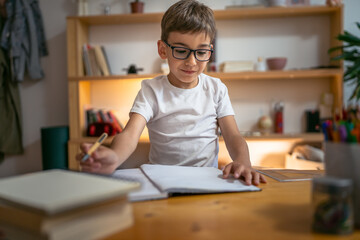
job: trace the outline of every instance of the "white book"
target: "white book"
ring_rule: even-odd
[[[260,191],[261,189],[253,185],[246,185],[244,181],[230,177],[227,179],[223,179],[221,170],[213,167],[200,167],[178,166],[144,164],[138,169],[124,169],[116,171],[113,176],[121,178],[132,178],[143,183],[140,190],[129,194],[129,201],[152,200],[165,198],[174,194],[191,194],[216,193],[235,192],[256,191]]]
[[[48,170],[39,172],[32,173],[0,179],[0,201],[10,205],[46,214],[51,215],[102,202],[124,196],[129,192],[135,190],[141,186],[136,182],[122,181],[98,175],[62,170]]]
[[[83,240],[99,239],[133,225],[132,207],[127,198],[128,193],[140,187],[140,183],[131,181],[120,180],[98,175],[62,170],[49,170],[0,179],[0,228],[5,235],[5,239],[31,239],[70,240],[74,239]],[[119,224],[111,224],[115,222]]]

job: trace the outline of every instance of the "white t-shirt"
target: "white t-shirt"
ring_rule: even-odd
[[[195,166],[212,166],[217,167],[218,151],[217,119],[234,114],[228,94],[227,87],[218,79],[201,73],[197,87],[190,89],[183,89],[173,86],[165,75],[159,76],[153,79],[147,79],[142,81],[140,90],[134,102],[131,112],[141,114],[146,120],[149,133],[150,145],[149,162],[155,164]]]

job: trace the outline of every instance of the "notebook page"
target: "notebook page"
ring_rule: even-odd
[[[140,182],[141,186],[139,190],[137,191],[132,192],[128,194],[128,199],[133,202],[138,201],[148,200],[163,199],[168,197],[168,194],[165,192],[160,192],[160,190],[152,184],[139,168],[136,168],[132,169],[123,169],[117,170],[111,175],[115,178],[127,179],[127,180]]]
[[[262,189],[252,185],[248,186],[241,180],[232,178],[224,179],[222,177],[222,171],[216,168],[210,167],[198,167],[176,166],[145,164],[140,167],[152,182],[157,185],[160,190],[170,193],[208,193],[229,192],[258,191]]]

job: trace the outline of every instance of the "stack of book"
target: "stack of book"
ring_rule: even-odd
[[[98,45],[96,45],[84,44],[83,48],[83,52],[82,54],[83,56],[84,68],[85,75],[90,76],[107,76],[112,75],[111,70],[107,56],[104,46]]]
[[[108,133],[108,135],[112,136],[117,134],[118,133],[122,132],[124,128],[124,126],[121,122],[116,116],[116,114],[114,110],[110,110],[108,111],[103,109],[99,109],[89,108],[84,111],[86,111],[87,125],[87,135],[90,136],[100,136],[104,131]],[[108,128],[107,130],[105,129]]]
[[[102,176],[61,170],[48,170],[46,171],[32,173],[6,178],[0,180],[0,232],[5,239],[48,239],[55,240],[74,239],[81,240],[98,239],[125,229],[133,224],[133,217],[131,204],[127,200],[128,193],[141,187],[139,183],[122,180],[118,180]]]
[[[254,63],[251,61],[226,61],[226,62],[221,63],[219,68],[220,72],[229,73],[235,72],[250,71],[254,71]]]

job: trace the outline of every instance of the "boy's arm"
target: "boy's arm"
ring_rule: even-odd
[[[135,113],[130,113],[130,119],[121,133],[116,135],[113,140],[111,144],[111,149],[114,150],[118,157],[118,166],[120,166],[123,162],[129,158],[131,154],[135,151],[137,145],[140,137],[145,127],[146,123],[145,119],[142,115]]]
[[[238,129],[234,116],[228,116],[218,119],[218,122],[228,151],[231,158],[232,158],[233,162],[225,166],[223,173],[223,177],[227,178],[231,172],[234,176],[236,178],[244,177],[246,183],[250,185],[252,182],[257,185],[261,182],[266,182],[265,178],[251,167],[249,152],[247,144],[245,140],[241,135]]]
[[[119,166],[133,153],[136,148],[138,141],[143,130],[146,124],[146,120],[143,116],[139,114],[134,113],[130,115],[130,118],[123,131],[114,137],[110,148],[104,146],[100,146],[89,158],[89,159],[83,162],[81,160],[84,154],[88,151],[92,144],[88,144],[84,143],[80,145],[83,153],[78,154],[76,157],[78,161],[80,161],[81,170],[87,172],[93,172],[103,174],[111,174]]]

